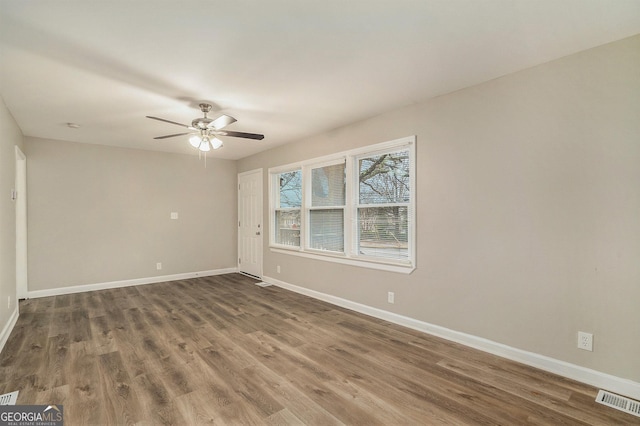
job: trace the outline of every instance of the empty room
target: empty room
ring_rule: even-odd
[[[640,0],[385,0],[89,1],[0,0],[0,424],[124,425],[192,424],[373,425],[585,425],[640,424]]]

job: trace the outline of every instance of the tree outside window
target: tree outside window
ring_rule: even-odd
[[[275,215],[275,242],[278,244],[300,247],[300,228],[301,216],[302,194],[302,175],[300,170],[290,171],[291,172],[280,173],[277,177],[279,182]]]
[[[359,178],[358,203],[358,238],[357,245],[358,253],[367,256],[403,259],[408,258],[408,232],[410,193],[410,160],[408,151],[399,151],[379,155],[360,158],[358,162]]]

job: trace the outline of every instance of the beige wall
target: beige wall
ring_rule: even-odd
[[[395,274],[342,265],[264,251],[264,274],[276,279],[515,347],[640,382],[640,205],[640,35],[482,84],[241,160],[239,172],[264,167],[266,195],[266,168],[411,135],[417,135],[417,270],[411,275]],[[576,349],[578,330],[594,333],[594,353]],[[386,304],[386,291],[395,291],[395,305]],[[268,226],[268,211],[265,203],[264,219]],[[275,273],[279,264],[283,273]]]
[[[25,147],[28,160],[28,263],[29,291],[228,268],[236,267],[237,248],[236,219],[237,215],[236,166],[235,161],[207,159],[207,168],[198,157],[32,138],[25,138]],[[179,220],[170,220],[170,212],[178,212]],[[162,270],[156,270],[156,262],[162,262]]]
[[[10,198],[10,192],[15,186],[15,146],[22,148],[22,134],[15,121],[5,106],[4,101],[0,97],[0,332],[4,329],[16,307],[16,252],[15,239],[16,233],[15,204]],[[10,305],[8,305],[8,298],[10,298]]]

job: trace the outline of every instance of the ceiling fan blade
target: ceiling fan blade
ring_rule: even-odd
[[[258,140],[260,140],[264,139],[264,135],[260,134],[247,133],[243,132],[229,131],[219,131],[221,132],[217,132],[217,134],[223,136],[227,136],[243,138]]]
[[[190,134],[192,133],[181,133],[177,134],[174,134],[157,137],[153,138],[156,139],[164,139],[169,138],[186,135]]]
[[[172,124],[178,125],[180,126],[189,128],[191,126],[172,121],[160,118],[151,116],[145,116],[148,118],[160,121],[166,122]]]
[[[215,119],[207,125],[207,128],[212,128],[216,130],[219,130],[237,121],[234,117],[229,116],[224,114],[219,117]]]

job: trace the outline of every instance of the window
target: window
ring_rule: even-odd
[[[344,160],[339,164],[311,168],[311,202],[309,208],[309,248],[337,252],[344,252],[344,217],[345,195],[345,165]]]
[[[275,243],[287,246],[300,246],[300,232],[301,216],[302,194],[302,179],[300,170],[296,170],[287,172],[276,174],[276,182],[278,186],[275,213]]]
[[[357,248],[359,254],[381,258],[402,259],[408,259],[408,237],[409,209],[411,196],[410,179],[410,162],[408,150],[399,151],[370,156],[365,156],[358,159],[358,193],[357,216],[358,229]]]
[[[270,234],[270,246],[273,251],[362,266],[408,273],[415,267],[414,229],[415,181],[414,163],[415,149],[415,136],[341,153],[296,164],[270,169],[271,183],[270,209],[272,228]]]

